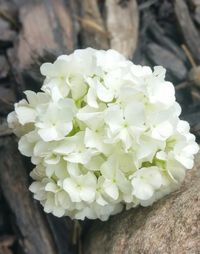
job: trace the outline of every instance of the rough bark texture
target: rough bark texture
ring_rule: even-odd
[[[1,138],[0,149],[0,185],[4,192],[4,195],[7,201],[13,212],[17,227],[20,231],[20,245],[24,250],[25,254],[55,254],[57,253],[53,239],[46,221],[41,211],[36,203],[32,201],[31,195],[28,189],[28,175],[22,161],[22,159],[17,150],[17,146],[12,138]]]
[[[185,0],[175,0],[175,11],[177,19],[178,22],[183,36],[187,45],[192,53],[194,58],[198,61],[198,64],[200,61],[200,46],[199,48],[200,37],[199,33],[195,26],[193,22],[186,4]]]
[[[107,0],[106,3],[106,12],[107,16],[106,21],[107,27],[110,37],[110,47],[121,52],[125,56],[132,59],[137,44],[138,32],[139,19],[137,3],[136,0],[125,1]]]
[[[20,2],[21,6],[19,10],[19,15],[20,21],[23,25],[21,33],[19,39],[17,54],[18,61],[21,68],[27,68],[37,57],[42,55],[46,51],[55,51],[59,54],[63,53],[66,49],[70,50],[74,49],[75,44],[74,39],[72,17],[72,13],[70,13],[69,6],[65,5],[63,0],[31,1],[17,0]]]
[[[93,47],[97,49],[108,49],[109,47],[108,34],[106,30],[105,25],[101,16],[98,6],[97,1],[91,0],[82,0],[81,2],[80,0],[81,10],[81,16],[79,19],[82,30],[81,34],[82,42],[82,46],[85,47]]]
[[[198,154],[196,161],[196,165],[194,169],[188,173],[186,180],[182,186],[181,189],[156,203],[152,207],[144,208],[140,207],[124,212],[123,213],[113,217],[107,222],[95,222],[90,231],[86,236],[84,240],[84,253],[87,254],[149,254],[196,254],[200,253],[200,155]]]

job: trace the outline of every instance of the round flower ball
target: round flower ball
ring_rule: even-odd
[[[26,98],[15,104],[15,110],[8,115],[9,126],[19,138],[19,149],[22,154],[29,157],[35,166],[30,175],[33,180],[30,190],[43,206],[45,211],[59,217],[64,216],[82,220],[86,218],[93,219],[107,220],[109,216],[120,212],[124,208],[128,209],[139,205],[147,206],[178,188],[185,176],[186,170],[193,168],[194,155],[199,151],[194,135],[189,132],[189,124],[179,118],[181,109],[175,98],[175,91],[172,83],[165,81],[165,69],[159,65],[152,69],[146,66],[135,65],[117,52],[111,49],[106,51],[88,48],[80,50],[76,50],[71,55],[60,55],[54,63],[44,63],[41,67],[41,73],[45,78],[40,92],[25,91]]]

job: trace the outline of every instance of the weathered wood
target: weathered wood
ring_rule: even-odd
[[[1,138],[0,149],[0,185],[4,196],[15,217],[16,221],[17,228],[20,232],[19,237],[19,244],[23,247],[25,254],[57,254],[52,237],[50,233],[49,228],[43,215],[37,205],[33,200],[28,189],[28,182],[27,173],[25,169],[23,164],[22,159],[17,150],[16,144],[11,136],[10,138],[6,138]]]
[[[180,46],[177,45],[171,38],[166,36],[164,30],[156,21],[151,15],[148,15],[148,21],[146,18],[146,22],[150,22],[150,24],[148,27],[148,29],[155,40],[155,41],[163,47],[166,48],[175,54],[176,57],[180,58],[181,61],[186,62],[187,62],[187,60],[186,56]]]
[[[50,214],[47,217],[51,230],[53,234],[58,251],[59,254],[74,254],[76,249],[76,247],[73,242],[73,237],[74,225],[74,221],[69,218],[70,217],[58,218]]]
[[[0,79],[6,78],[8,75],[9,69],[10,69],[7,61],[5,56],[4,55],[0,55]]]
[[[13,105],[16,100],[15,94],[14,94],[13,90],[9,89],[11,88],[6,88],[2,86],[0,86],[0,114],[6,115],[8,113],[12,110],[13,110]]]
[[[195,7],[194,18],[194,19],[198,25],[199,27],[200,25],[200,4],[196,9]]]
[[[110,37],[110,47],[121,52],[125,56],[131,59],[133,58],[133,55],[136,48],[138,39],[138,35],[139,17],[137,4],[136,0],[123,1],[111,0],[106,0],[105,4],[106,6],[106,21],[107,29],[109,33]]]
[[[81,43],[83,48],[86,47],[92,47],[98,49],[108,49],[109,47],[109,35],[106,29],[98,7],[97,0],[82,0],[81,2],[80,0],[81,12],[81,17],[78,19],[80,23],[81,29],[80,33],[81,37]]]
[[[75,45],[75,38],[72,20],[71,15],[69,8],[65,4],[63,0],[54,0],[40,1],[34,0],[28,1],[18,0],[20,6],[19,11],[19,15],[20,21],[22,25],[22,29],[19,38],[19,43],[17,49],[17,57],[19,62],[20,68],[27,68],[33,61],[36,57],[42,55],[45,50],[54,51],[58,51],[58,54],[65,53],[67,49],[70,50],[74,49]]]
[[[147,55],[150,60],[153,61],[154,65],[161,65],[167,69],[167,71],[169,71],[171,75],[180,81],[186,78],[187,72],[187,70],[185,66],[182,61],[178,58],[172,52],[168,50],[163,48],[157,44],[155,43],[149,43],[147,47]]]
[[[3,42],[9,42],[13,41],[16,36],[16,32],[15,31],[11,29],[9,22],[1,18],[0,19],[0,32],[1,30],[0,41]],[[0,13],[1,15],[1,11]]]
[[[84,254],[100,254],[104,253],[111,254],[134,254],[138,253],[149,254],[179,254],[177,253],[186,254],[199,253],[200,247],[200,164],[200,155],[198,154],[196,161],[196,167],[187,174],[186,180],[181,189],[154,204],[152,207],[144,208],[140,207],[124,212],[123,213],[113,217],[107,222],[95,222],[89,233],[85,236],[84,243]]]
[[[189,0],[189,4],[190,3],[195,7],[200,6],[200,0]]]
[[[200,88],[200,66],[199,66],[192,68],[190,71],[188,76],[189,76],[190,81],[192,81],[194,85],[195,85]]]
[[[3,247],[9,247],[13,245],[16,239],[16,237],[12,235],[3,235],[5,236],[0,236],[0,248]]]
[[[196,59],[198,62],[199,64],[200,60],[200,46],[199,48],[200,40],[200,36],[190,16],[190,14],[187,6],[185,0],[175,0],[175,10],[176,16],[184,38],[187,45],[193,55],[194,59]]]
[[[110,0],[106,0],[106,23],[109,34],[110,40],[110,47],[117,50],[125,56],[132,59],[137,45],[138,37],[139,16],[138,11],[137,4],[136,0],[124,1]]]

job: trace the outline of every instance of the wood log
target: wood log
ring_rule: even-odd
[[[169,37],[165,35],[165,31],[164,30],[157,22],[154,17],[153,17],[150,13],[145,21],[146,23],[149,22],[150,22],[151,25],[148,26],[148,29],[155,40],[156,42],[165,48],[169,50],[173,53],[183,62],[187,62],[187,59],[185,54],[181,47],[174,41]]]
[[[56,248],[47,223],[44,216],[38,206],[33,200],[28,189],[28,178],[22,159],[17,150],[17,146],[12,137],[7,137],[5,138],[1,138],[0,143],[0,183],[1,189],[6,200],[15,217],[17,229],[19,230],[18,234],[19,238],[19,243],[22,247],[25,253],[26,254],[57,254]]]
[[[194,169],[187,173],[186,179],[180,190],[177,191],[160,200],[150,207],[145,208],[141,207],[127,211],[112,217],[108,222],[94,222],[90,230],[84,238],[84,253],[91,254],[100,254],[104,253],[109,254],[165,254],[197,254],[200,250],[200,154],[198,154],[196,158],[196,165]]]
[[[14,253],[9,249],[11,248],[15,241],[16,240],[14,236],[10,235],[3,235],[5,236],[1,236],[0,239],[0,254],[10,254]]]
[[[106,0],[105,4],[106,6],[106,23],[110,38],[110,47],[117,50],[121,53],[126,57],[132,59],[134,52],[136,48],[138,39],[138,35],[139,17],[137,4],[136,0],[123,1],[111,0]]]
[[[6,57],[4,55],[0,55],[0,80],[3,79],[7,78],[9,71],[9,67]]]
[[[200,62],[200,46],[199,48],[200,40],[200,36],[190,16],[190,14],[187,6],[185,1],[183,0],[175,0],[175,11],[177,19],[178,22],[182,33],[186,43],[192,54],[194,58],[195,59],[199,62],[198,63]]]
[[[79,17],[79,20],[81,28],[80,34],[81,36],[81,43],[83,48],[88,47],[92,47],[98,49],[108,49],[109,47],[109,35],[105,27],[105,25],[101,16],[100,11],[98,7],[97,0],[82,0],[84,1],[80,1],[81,13],[81,17]]]
[[[66,5],[64,0],[50,0],[44,1],[30,0],[32,1],[16,0],[19,7],[19,18],[22,25],[22,29],[19,38],[19,42],[17,46],[17,58],[21,69],[27,68],[33,61],[35,59],[46,51],[55,51],[59,54],[64,53],[68,50],[74,49],[76,43],[75,38],[75,33],[73,25],[72,18],[70,11],[69,6]]]
[[[68,217],[58,218],[54,216],[51,214],[47,215],[47,217],[51,230],[53,234],[58,251],[59,254],[72,254],[76,253],[76,247],[73,241],[73,232],[75,227],[74,226],[74,221],[72,220]]]
[[[16,36],[16,32],[10,28],[10,23],[5,20],[1,18],[0,19],[0,29],[1,33],[0,38],[0,46],[1,50],[4,49],[5,49],[12,46],[12,42]],[[0,16],[1,14],[1,9],[0,11]]]
[[[186,78],[187,74],[187,70],[183,62],[172,52],[167,49],[163,48],[159,45],[155,43],[149,43],[147,46],[147,53],[146,51],[147,56],[154,64],[155,65],[161,65],[166,68],[169,73],[175,78],[180,81],[184,80]]]
[[[15,101],[16,101],[16,98],[14,93],[12,89],[3,87],[3,86],[1,87],[0,85],[0,114],[2,115],[6,115],[11,111],[13,110],[13,106]]]

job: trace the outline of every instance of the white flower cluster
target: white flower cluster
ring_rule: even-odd
[[[15,111],[8,115],[8,124],[19,138],[19,149],[22,154],[30,157],[35,167],[30,174],[34,181],[29,188],[36,198],[43,205],[45,212],[53,214],[58,217],[66,215],[80,220],[85,218],[107,220],[110,215],[120,212],[125,205],[126,209],[139,205],[148,206],[158,199],[176,189],[184,178],[186,169],[192,168],[194,156],[198,150],[194,135],[190,134],[188,123],[179,119],[181,110],[175,98],[173,85],[165,80],[165,68],[158,66],[153,71],[148,67],[135,65],[113,50],[105,51],[90,49],[76,50],[73,54],[60,56],[54,63],[44,63],[41,67],[41,72],[45,77],[41,92],[25,91],[26,98],[15,104]]]

